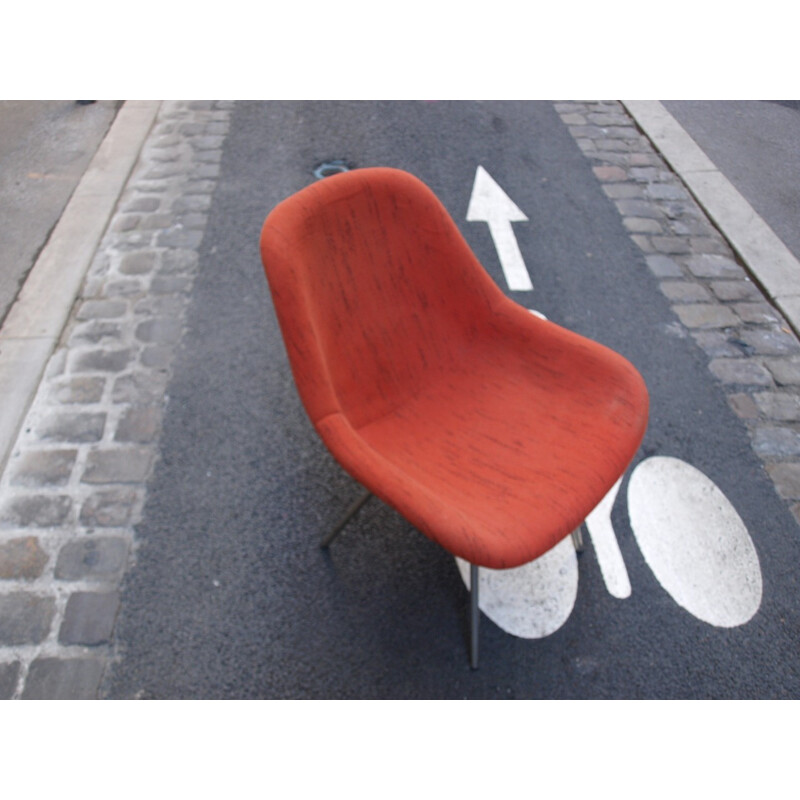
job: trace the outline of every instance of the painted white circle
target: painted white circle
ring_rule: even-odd
[[[723,492],[698,469],[676,457],[650,457],[639,464],[632,474],[628,488],[628,507],[632,529],[644,557],[659,582],[678,604],[699,619],[718,627],[734,627],[748,622],[759,608],[762,594],[762,577],[757,553],[743,521]]]
[[[577,597],[578,581],[578,562],[572,538],[568,537],[538,559],[520,567],[504,570],[494,570],[482,567],[479,571],[479,609],[505,632],[521,638],[533,639],[546,637],[560,628],[571,614]],[[469,588],[469,563],[456,557],[456,562],[465,585]]]

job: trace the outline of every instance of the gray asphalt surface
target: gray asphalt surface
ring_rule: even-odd
[[[75,101],[0,101],[0,243],[0,325],[25,278],[114,119],[119,104],[112,101],[99,101],[90,105],[77,105]]]
[[[796,651],[799,546],[792,521],[753,455],[745,430],[708,374],[705,356],[689,337],[677,335],[672,313],[609,201],[550,103],[237,103],[201,254],[201,270],[193,293],[188,333],[171,382],[159,463],[149,489],[136,565],[126,582],[117,632],[121,658],[109,677],[106,696],[165,698],[492,698],[796,697],[800,689]],[[761,609],[748,624],[729,630],[706,625],[677,606],[648,569],[629,528],[623,485],[612,515],[633,588],[632,597],[619,601],[606,592],[591,545],[581,558],[578,600],[567,624],[546,639],[516,639],[483,618],[480,671],[470,671],[467,653],[467,595],[452,558],[376,500],[364,508],[326,555],[317,548],[318,537],[359,491],[317,439],[297,398],[260,263],[257,240],[264,217],[277,202],[312,181],[314,166],[335,157],[357,166],[386,165],[411,170],[437,193],[494,279],[506,287],[486,225],[464,222],[475,168],[482,164],[531,219],[514,227],[536,289],[512,296],[557,322],[619,350],[641,370],[651,393],[651,423],[637,460],[656,454],[680,457],[708,475],[735,503],[755,542],[765,582]]]

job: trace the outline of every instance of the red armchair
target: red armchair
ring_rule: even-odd
[[[299,395],[313,424],[328,449],[349,474],[443,548],[471,563],[471,663],[478,666],[478,567],[511,568],[534,560],[578,528],[626,469],[645,434],[649,399],[642,378],[630,363],[610,349],[535,316],[505,296],[476,259],[442,204],[423,183],[403,170],[369,167],[335,175],[308,186],[279,204],[267,217],[261,235],[261,254]],[[326,547],[345,521],[322,543]]]

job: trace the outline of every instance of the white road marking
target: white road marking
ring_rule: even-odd
[[[620,478],[600,503],[589,515],[585,521],[606,587],[612,596],[622,599],[631,596],[631,586],[627,571],[611,520],[611,512],[623,478]]]
[[[484,614],[503,630],[520,638],[535,639],[545,637],[555,632],[566,622],[573,610],[577,596],[578,582],[578,562],[571,538],[567,537],[555,547],[536,560],[520,567],[506,570],[496,570],[480,567],[479,606]],[[457,566],[466,586],[470,586],[469,563],[456,557]]]
[[[509,287],[513,291],[533,290],[533,286],[511,224],[512,221],[528,221],[528,217],[521,211],[483,167],[478,165],[466,217],[467,221],[483,221],[488,223],[490,232],[497,250],[499,259]]]
[[[720,489],[698,469],[674,457],[651,457],[640,463],[633,472],[628,488],[628,507],[632,529],[645,559],[660,583],[678,604],[699,619],[719,627],[734,627],[748,622],[758,610],[762,595],[762,577],[757,553],[743,521]]]

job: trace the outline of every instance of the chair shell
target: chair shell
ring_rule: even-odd
[[[334,457],[349,474],[447,551],[473,564],[498,569],[515,567],[536,559],[577,528],[625,471],[640,444],[647,424],[648,394],[641,376],[626,359],[604,346],[536,316],[507,297],[479,263],[441,202],[425,184],[404,171],[380,167],[344,172],[311,184],[282,202],[268,215],[261,233],[261,255],[298,392],[313,425]]]

